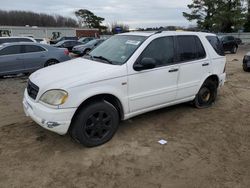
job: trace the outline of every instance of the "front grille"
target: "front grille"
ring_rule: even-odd
[[[31,98],[35,100],[39,91],[39,87],[37,86],[29,80],[28,83],[27,90],[28,94]]]

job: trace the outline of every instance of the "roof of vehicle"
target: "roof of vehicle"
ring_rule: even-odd
[[[31,39],[35,40],[31,37],[25,37],[15,36],[12,36],[8,37],[0,37],[0,39],[5,38],[3,39],[10,38],[24,38]]]
[[[21,45],[33,45],[45,47],[51,47],[49,45],[45,44],[38,43],[24,42],[13,42],[11,43],[4,43],[0,45],[0,48],[8,46]]]
[[[183,31],[159,31],[151,32],[153,31],[147,32],[143,31],[141,32],[130,32],[119,34],[120,35],[128,35],[143,36],[148,37],[156,34],[160,34],[175,35],[198,35],[196,34],[201,35],[211,35],[215,36],[215,34],[211,33],[199,32]]]

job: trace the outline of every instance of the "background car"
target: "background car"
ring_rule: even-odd
[[[47,45],[36,43],[30,43],[28,42],[22,43],[8,43],[0,45],[0,76],[9,75],[7,74],[30,73],[35,71],[35,70],[64,61],[70,60],[69,53],[67,49],[61,49],[57,48]]]
[[[78,37],[60,37],[54,40],[52,40],[51,39],[50,44],[56,44],[61,41],[68,40],[73,40],[77,41],[78,39]]]
[[[242,40],[239,38],[235,38],[236,41],[238,45],[239,45],[243,44]]]
[[[237,52],[238,46],[237,42],[233,36],[219,36],[219,38],[221,41],[223,45],[224,50],[225,52],[228,51],[235,54]]]
[[[75,54],[82,56],[86,54],[92,50],[94,48],[99,45],[104,41],[106,40],[104,39],[94,39],[87,43],[82,45],[80,45],[73,47],[72,52]]]
[[[36,40],[30,37],[0,37],[0,44],[6,43],[21,42],[37,42]]]
[[[47,40],[44,38],[35,38],[36,42],[43,44],[49,44]]]
[[[243,64],[242,67],[243,65],[243,70],[246,72],[250,72],[250,52],[249,52],[244,56],[243,60]]]
[[[78,40],[78,41],[84,44],[88,43],[90,41],[96,39],[93,37],[83,37]]]
[[[83,44],[82,43],[75,40],[63,40],[65,41],[61,41],[54,45],[52,46],[59,48],[66,48],[70,51],[72,51],[73,47],[79,45]]]

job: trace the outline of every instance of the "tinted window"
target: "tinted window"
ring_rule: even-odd
[[[180,61],[187,61],[196,60],[198,59],[205,58],[206,54],[201,42],[200,41],[198,37],[194,36],[178,36],[177,38],[178,52],[177,54],[179,62]]]
[[[14,45],[16,46],[10,46],[5,48],[0,51],[0,56],[3,55],[7,55],[18,54],[22,51],[20,49],[22,48],[18,45]]]
[[[221,42],[218,38],[219,37],[213,36],[208,36],[206,37],[209,42],[214,49],[217,53],[217,54],[222,56],[226,55],[224,53],[223,46]]]
[[[199,38],[197,37],[195,37],[196,43],[197,57],[199,59],[205,58],[206,57],[206,53],[204,48]]]
[[[139,59],[139,63],[143,58],[152,58],[156,60],[156,66],[162,66],[166,65],[171,64],[174,62],[174,44],[173,37],[161,37],[163,38],[158,38],[152,41],[146,48],[141,55]]]
[[[39,46],[33,45],[24,45],[24,53],[28,53],[37,52],[45,51],[45,49]]]
[[[230,36],[228,38],[229,41],[233,41],[234,39],[234,37]]]

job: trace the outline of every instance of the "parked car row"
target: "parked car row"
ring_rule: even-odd
[[[92,37],[84,37],[78,40],[62,40],[66,38],[59,39],[61,41],[53,45],[48,45],[47,40],[40,38],[35,39],[31,37],[0,37],[0,75],[1,77],[5,75],[23,73],[30,73],[34,71],[44,67],[71,59],[69,55],[73,48],[73,47],[78,46],[74,50],[75,53],[79,55],[84,55],[105,40],[101,39],[96,39]]]
[[[15,42],[11,43],[5,43],[0,45],[0,76],[11,74],[26,73],[30,73],[41,68],[65,61],[70,60],[69,53],[67,49],[63,48],[56,48],[52,46],[44,44],[39,43],[23,42]]]

